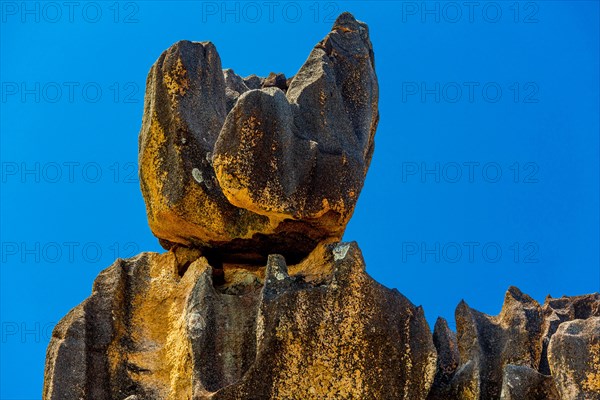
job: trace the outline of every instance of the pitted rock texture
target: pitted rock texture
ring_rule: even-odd
[[[253,76],[242,79],[231,68],[223,71],[217,49],[210,43],[178,42],[162,54],[148,74],[143,121],[139,139],[139,175],[150,227],[164,247],[169,248],[176,244],[200,248],[227,258],[264,263],[268,254],[278,253],[295,262],[303,258],[322,241],[340,239],[352,214],[364,181],[374,148],[374,136],[378,120],[378,84],[374,69],[374,57],[367,26],[345,12],[336,21],[331,31],[313,50],[305,63],[292,79],[274,73],[265,78]]]
[[[434,382],[429,394],[428,400],[441,400],[449,398],[450,383],[457,369],[460,362],[460,356],[457,342],[456,333],[450,329],[446,320],[440,317],[436,321],[433,334],[433,339],[437,354],[437,368]]]
[[[212,277],[213,269],[197,251],[176,248],[164,254],[144,253],[132,259],[120,260],[100,274],[95,283],[92,296],[73,310],[57,325],[48,349],[44,391],[44,400],[95,399],[173,399],[425,399],[433,381],[436,368],[436,351],[422,309],[415,306],[397,291],[380,286],[367,275],[361,253],[354,242],[318,246],[303,262],[288,267],[282,255],[270,255],[266,266],[224,265],[225,284],[215,286]]]
[[[551,338],[548,349],[548,359],[551,371],[555,378],[560,395],[564,398],[581,400],[586,399],[600,399],[600,317],[592,317],[584,320],[580,319],[566,322],[560,325],[555,333]]]

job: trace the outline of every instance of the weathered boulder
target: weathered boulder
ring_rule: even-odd
[[[549,365],[562,399],[575,400],[600,399],[600,317],[592,317],[584,320],[579,319],[562,323],[551,338],[548,348],[548,359]]]
[[[572,321],[578,319],[585,319],[596,316],[600,318],[600,293],[569,297],[565,296],[558,298],[547,297],[542,308],[544,316],[543,332],[542,353],[539,369],[542,374],[550,375],[550,368],[548,364],[547,349],[552,336],[563,322]]]
[[[318,246],[303,262],[288,267],[282,255],[270,255],[266,266],[224,264],[225,283],[216,286],[212,278],[213,269],[199,252],[179,247],[164,254],[144,253],[132,259],[118,261],[98,277],[91,297],[71,312],[56,327],[48,351],[43,400],[56,399],[319,399],[366,398],[389,399],[425,399],[433,381],[436,367],[436,351],[422,309],[413,305],[398,292],[379,285],[367,275],[361,253],[354,242]]]
[[[275,73],[271,72],[262,82],[262,88],[272,87],[276,87],[280,89],[285,92],[288,88],[288,80],[283,73]]]
[[[249,89],[258,89],[262,88],[263,83],[265,79],[265,78],[260,77],[255,74],[253,74],[243,78],[244,82]]]
[[[190,398],[185,396],[187,386],[181,382],[189,380],[189,376],[183,374],[191,362],[183,318],[187,296],[199,274],[198,252],[179,248],[178,251],[159,255],[155,253],[143,253],[131,259],[117,261],[96,278],[91,296],[67,315],[55,328],[47,352],[43,400],[81,399],[98,400],[124,399],[133,394],[139,395],[141,399],[175,399]],[[186,269],[187,273],[181,278],[179,274]]]
[[[209,257],[252,260],[263,264],[268,254],[279,253],[295,263],[312,251],[320,241],[339,241],[351,216],[363,184],[373,151],[375,132],[378,120],[378,84],[374,69],[374,58],[366,24],[357,21],[348,13],[343,13],[336,21],[331,32],[313,50],[305,63],[290,82],[283,74],[272,74],[265,79],[253,76],[243,79],[230,70],[223,71],[218,53],[211,43],[178,42],[162,54],[148,74],[143,121],[139,139],[139,176],[151,229],[166,249],[178,244],[203,249]]]
[[[238,75],[231,69],[225,69],[223,72],[226,87],[225,91],[226,99],[226,108],[228,113],[236,103],[240,95],[250,90],[242,78]]]

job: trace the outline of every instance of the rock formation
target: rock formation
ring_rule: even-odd
[[[547,300],[543,306],[515,288],[508,289],[501,314],[489,317],[461,302],[456,309],[456,334],[440,317],[432,335],[422,310],[398,292],[379,285],[367,274],[358,244],[339,242],[356,204],[373,153],[378,114],[378,86],[367,26],[344,12],[292,79],[280,73],[242,78],[230,69],[223,70],[214,44],[179,41],[161,55],[148,74],[142,129],[139,136],[139,174],[150,226],[167,253],[143,253],[131,259],[119,260],[98,275],[89,298],[69,312],[56,326],[47,351],[43,400],[315,399],[508,400],[600,399],[600,294]]]
[[[463,400],[482,399],[523,400],[600,399],[600,366],[598,355],[600,335],[600,294],[573,297],[547,298],[543,306],[516,288],[512,286],[506,293],[502,312],[496,316],[490,316],[470,308],[463,300],[456,309],[456,335],[449,330],[444,320],[438,320],[434,332],[434,341],[438,354],[438,364],[436,376],[428,400],[452,399]]]
[[[167,250],[177,244],[201,249],[217,258],[239,261],[251,259],[264,264],[269,254],[278,253],[295,262],[306,256],[323,240],[340,240],[351,216],[363,184],[374,146],[374,136],[378,120],[378,85],[374,69],[374,57],[367,26],[345,12],[337,19],[331,32],[313,50],[305,63],[289,83],[284,74],[272,74],[264,79],[253,76],[243,79],[229,69],[222,71],[219,55],[212,43],[178,42],[162,54],[148,74],[143,121],[139,139],[139,174],[151,229]]]
[[[360,250],[354,242],[318,246],[302,263],[288,267],[281,255],[270,255],[266,266],[252,270],[243,268],[225,268],[225,284],[214,285],[211,266],[196,252],[181,247],[164,254],[144,253],[133,259],[119,260],[97,278],[90,298],[70,312],[56,328],[49,348],[44,399],[125,399],[131,396],[141,399],[264,399],[411,398],[424,398],[434,377],[436,353],[422,309],[413,305],[398,292],[379,285],[366,274]]]

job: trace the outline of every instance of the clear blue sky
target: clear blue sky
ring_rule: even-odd
[[[241,75],[274,71],[294,75],[313,47],[329,30],[336,15],[347,10],[370,25],[380,86],[380,120],[372,166],[345,239],[359,242],[370,274],[388,287],[394,287],[424,308],[431,325],[439,314],[453,323],[454,308],[463,297],[474,308],[493,314],[499,312],[505,290],[514,284],[540,301],[548,294],[559,296],[599,291],[599,58],[598,1],[479,2],[471,6],[455,2],[393,2],[254,2],[231,3],[183,1],[81,2],[69,7],[64,2],[2,2],[1,25],[1,241],[1,399],[40,399],[45,353],[53,324],[89,295],[94,277],[116,259],[143,251],[162,251],[149,230],[137,178],[137,137],[141,121],[146,73],[163,50],[180,39],[215,42],[225,68],[232,68]]]

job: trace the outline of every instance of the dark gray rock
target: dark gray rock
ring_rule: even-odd
[[[43,396],[44,400],[95,399],[101,400],[113,398],[107,354],[115,335],[113,318],[122,317],[125,310],[121,293],[124,291],[122,260],[118,260],[111,267],[104,271],[97,277],[92,290],[92,295],[63,318],[55,328],[47,351],[44,389]]]
[[[226,69],[223,71],[226,88],[225,93],[227,99],[226,101],[227,113],[231,110],[237,101],[240,95],[251,89],[249,89],[246,85],[243,79],[239,76],[231,69]]]
[[[271,72],[264,80],[262,83],[262,88],[276,87],[280,89],[285,92],[288,88],[288,81],[286,77],[283,73],[275,73]]]
[[[339,239],[352,213],[362,187],[373,149],[373,139],[378,119],[377,103],[378,85],[374,70],[373,54],[366,25],[355,20],[350,14],[344,13],[337,19],[332,31],[311,53],[308,59],[293,79],[286,93],[274,87],[248,92],[241,96],[227,118],[214,148],[213,163],[219,184],[228,200],[233,204],[257,214],[266,216],[272,221],[289,221],[286,230],[294,231],[316,242],[327,239]]]
[[[252,90],[255,89],[261,89],[263,85],[264,80],[265,79],[254,74],[252,74],[242,79],[248,88]]]
[[[543,307],[516,288],[511,287],[506,294],[502,312],[497,316],[490,316],[472,309],[463,300],[456,309],[458,353],[461,361],[456,369],[453,335],[443,319],[437,321],[434,336],[434,341],[438,354],[438,366],[435,379],[428,400],[447,399],[498,399],[546,400],[597,398],[600,387],[597,383],[600,356],[596,356],[597,328],[593,320],[600,310],[600,294],[594,294],[556,299],[548,297]],[[554,340],[556,344],[553,357],[549,344]],[[572,321],[575,317],[586,319]]]
[[[299,276],[287,276],[283,259],[279,257],[270,258],[257,319],[257,360],[239,384],[224,388],[214,395],[215,399],[277,398],[296,399],[350,398],[373,399],[424,399],[431,384],[435,367],[435,352],[422,310],[413,306],[410,302],[396,291],[391,291],[373,282],[365,273],[361,254],[356,245],[342,243],[329,247],[325,261],[332,264],[333,273],[316,285],[303,283]]]
[[[543,375],[534,369],[524,366],[508,364],[504,369],[501,396],[501,400],[559,400],[561,399],[556,388],[554,381],[551,376]]]
[[[46,400],[78,400],[87,396],[86,384],[87,380],[86,371],[86,339],[84,307],[86,303],[82,303],[67,314],[55,327],[46,354],[46,364],[44,377],[45,383],[42,397]]]
[[[269,224],[267,219],[231,205],[223,195],[218,185],[211,162],[213,148],[226,116],[225,80],[216,48],[210,43],[198,43],[180,41],[164,52],[153,66],[148,76],[143,121],[139,139],[139,170],[141,189],[145,200],[148,219],[153,233],[161,239],[161,244],[169,248],[175,244],[199,247],[210,247],[223,242],[228,242],[235,237],[251,237],[255,230]]]
[[[542,374],[550,375],[550,369],[547,357],[547,351],[550,340],[552,336],[557,330],[561,323],[578,319],[586,319],[595,316],[600,316],[600,293],[586,295],[569,297],[565,296],[558,298],[547,297],[542,308],[544,316],[543,332],[542,353],[539,369]]]
[[[448,399],[450,384],[460,362],[460,358],[456,336],[456,334],[449,328],[446,320],[440,317],[437,320],[434,328],[433,339],[437,352],[437,370],[433,384],[427,400],[437,400]]]

